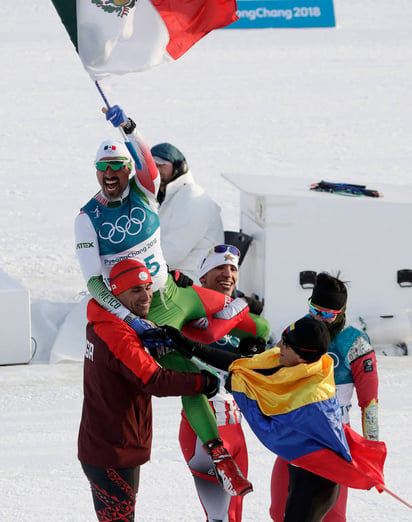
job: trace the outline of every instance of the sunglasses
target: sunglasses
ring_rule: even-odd
[[[206,260],[212,253],[218,253],[220,254],[228,252],[238,257],[240,257],[240,252],[238,248],[232,245],[222,244],[213,247],[208,251],[203,260],[201,265],[202,267]]]
[[[97,161],[96,164],[96,168],[101,171],[105,172],[109,166],[115,172],[127,167],[131,168],[131,164],[130,161],[120,160],[115,160],[111,161]]]
[[[329,319],[334,318],[340,313],[340,309],[339,311],[331,310],[325,310],[313,305],[309,299],[308,301],[309,311],[311,315],[315,317],[318,316],[322,319]]]

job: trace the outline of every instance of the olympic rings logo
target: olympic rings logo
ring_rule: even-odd
[[[334,353],[332,352],[328,352],[328,356],[329,354],[332,358],[334,363],[334,367],[335,369],[339,367],[340,365],[338,356]]]
[[[129,216],[125,214],[117,218],[114,224],[109,222],[104,222],[99,229],[99,235],[101,239],[109,241],[114,244],[118,244],[124,241],[127,235],[134,236],[140,233],[146,218],[146,213],[142,208],[134,207],[131,211]]]

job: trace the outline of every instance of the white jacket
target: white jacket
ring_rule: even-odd
[[[224,233],[220,207],[204,190],[201,186],[196,183],[190,171],[167,184],[165,199],[159,208],[159,213],[161,236],[161,243],[164,256],[170,269],[177,269],[189,276],[198,284],[198,266],[200,257],[206,249],[216,244],[224,243]]]

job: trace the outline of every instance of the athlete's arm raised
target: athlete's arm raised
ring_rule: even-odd
[[[142,136],[137,129],[134,121],[126,115],[124,111],[117,105],[113,105],[106,113],[106,119],[111,122],[114,127],[122,126],[125,133],[134,147],[141,163],[141,170],[136,164],[135,173],[136,181],[139,187],[148,197],[155,198],[160,185],[160,178],[158,170],[150,152],[150,149]]]

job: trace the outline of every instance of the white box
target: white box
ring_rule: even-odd
[[[348,317],[389,315],[412,309],[412,286],[408,283],[404,286],[399,285],[397,279],[398,270],[412,270],[412,186],[372,185],[366,187],[380,192],[384,197],[347,196],[310,190],[310,182],[306,179],[269,176],[227,174],[223,176],[240,190],[240,229],[254,238],[240,270],[238,288],[247,294],[254,292],[265,299],[264,316],[271,322],[272,330],[276,335],[292,321],[307,313],[307,300],[311,294],[311,288],[303,288],[300,282],[300,273],[304,271],[326,271],[335,275],[340,270],[342,280],[348,281]]]
[[[30,362],[32,355],[31,326],[30,297],[29,292],[6,274],[0,270],[0,365],[24,364]]]

